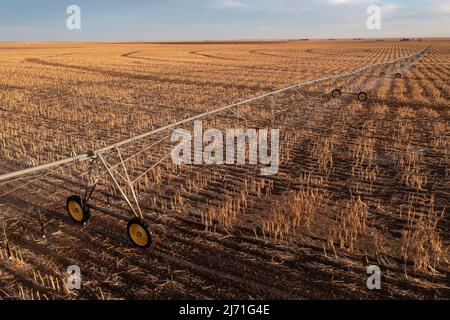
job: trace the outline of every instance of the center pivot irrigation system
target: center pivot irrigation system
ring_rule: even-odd
[[[210,111],[205,112],[161,127],[153,130],[107,146],[97,150],[90,150],[84,154],[77,155],[73,153],[71,157],[57,161],[5,174],[0,176],[0,182],[7,184],[15,181],[20,178],[67,165],[71,165],[82,162],[87,162],[88,169],[86,182],[84,186],[84,194],[69,196],[66,201],[66,208],[71,218],[77,223],[86,225],[90,217],[91,209],[128,223],[127,228],[127,234],[134,245],[143,248],[149,247],[152,242],[152,234],[149,227],[144,218],[135,188],[136,182],[161,163],[167,156],[160,160],[136,179],[132,180],[127,169],[126,162],[145,150],[151,149],[154,145],[147,146],[132,156],[124,159],[120,150],[123,146],[133,144],[148,137],[156,135],[197,120],[222,113],[252,102],[266,98],[291,90],[311,85],[325,83],[331,81],[335,88],[331,93],[332,98],[339,98],[343,95],[355,95],[360,102],[368,100],[368,94],[361,90],[361,85],[358,92],[343,92],[344,87],[350,83],[352,79],[366,72],[376,73],[377,83],[388,77],[398,79],[402,77],[402,71],[411,68],[426,55],[430,48],[428,47],[410,56],[396,59],[392,61],[374,64],[350,72],[308,81],[274,91]],[[98,207],[91,203],[91,199],[101,176],[108,175],[115,188],[120,194],[133,216],[129,217],[103,208]],[[118,164],[112,165],[107,160],[112,154],[119,159]]]

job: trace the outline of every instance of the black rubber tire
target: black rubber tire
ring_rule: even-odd
[[[144,249],[150,247],[152,244],[152,234],[147,223],[143,220],[137,217],[132,219],[128,222],[127,229],[127,233],[130,240],[136,247],[142,248]],[[145,232],[147,241],[144,243],[140,243],[136,242],[131,233],[131,229],[133,225],[136,225],[141,227]]]
[[[401,79],[402,78],[402,74],[400,73],[396,73],[395,75],[395,79]]]
[[[358,93],[358,100],[362,102],[366,101],[368,98],[368,97],[367,93],[363,92],[359,92],[361,93]]]
[[[341,97],[342,93],[340,89],[334,89],[332,92],[332,97],[337,99]]]
[[[381,72],[379,75],[380,78],[381,76],[381,78],[386,76],[385,72]]]
[[[90,213],[90,209],[85,206],[81,197],[77,195],[73,195],[69,197],[68,197],[66,201],[66,208],[69,215],[73,221],[77,223],[82,225],[86,225],[91,216]],[[81,219],[78,219],[74,217],[71,213],[70,207],[69,206],[71,202],[76,202],[74,203],[78,204],[81,209],[81,215],[82,215]]]

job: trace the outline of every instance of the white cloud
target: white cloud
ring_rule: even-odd
[[[342,5],[353,4],[364,2],[369,2],[366,0],[327,0],[328,3],[334,6]]]
[[[439,2],[435,3],[430,6],[429,5],[428,11],[432,13],[445,14],[450,14],[450,2],[446,1],[444,2]]]
[[[240,1],[234,0],[219,0],[215,2],[217,6],[223,8],[244,8],[249,6],[247,4]]]
[[[386,3],[381,6],[382,12],[384,14],[389,14],[393,13],[398,10],[401,6],[397,4],[393,3]]]

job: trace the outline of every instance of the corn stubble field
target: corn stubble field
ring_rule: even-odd
[[[145,150],[130,160],[130,174],[136,176],[146,173],[137,185],[140,202],[155,239],[152,248],[145,250],[133,248],[125,233],[125,223],[94,212],[86,228],[73,223],[65,210],[65,200],[69,195],[82,193],[87,164],[67,166],[37,176],[0,185],[0,298],[37,299],[320,299],[377,299],[381,298],[450,299],[449,210],[449,110],[450,41],[293,41],[265,43],[30,43],[0,44],[0,174],[86,152],[186,117],[310,79],[351,71],[363,66],[413,54],[431,44],[430,52],[415,65],[402,71],[402,79],[370,73],[359,75],[345,85],[343,92],[367,91],[369,98],[365,103],[345,93],[339,100],[330,97],[336,83],[315,84],[267,98],[203,121],[206,128],[280,128],[280,174],[263,178],[258,166],[242,165],[199,166],[173,165],[169,157],[146,174],[148,168],[168,153],[174,145],[165,132],[123,149],[126,156]],[[93,200],[96,205],[126,214],[126,207],[109,180],[103,175]],[[80,265],[82,276],[82,290],[69,290],[65,284],[67,266]],[[383,272],[381,290],[367,290],[367,266],[378,265]]]

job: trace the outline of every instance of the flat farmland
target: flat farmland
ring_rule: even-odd
[[[127,160],[127,173],[134,180],[138,203],[153,235],[153,245],[145,250],[133,247],[126,234],[126,223],[94,211],[86,227],[73,222],[66,211],[66,197],[84,194],[84,184],[96,175],[98,186],[90,199],[95,205],[130,217],[128,208],[106,173],[91,163],[78,162],[0,183],[0,299],[307,299],[450,299],[449,137],[450,101],[450,40],[425,40],[421,41],[370,40],[155,43],[0,43],[0,174],[75,156],[187,118],[298,83],[352,72],[360,68],[409,56],[429,48],[421,59],[412,58],[409,64],[378,67],[350,76],[310,84],[269,96],[203,119],[204,128],[280,129],[279,172],[271,176],[260,176],[261,165],[175,165],[168,156],[176,143],[170,141],[171,130],[163,131],[121,148],[121,156]],[[77,290],[66,287],[67,267],[80,266],[83,286]],[[378,266],[382,273],[380,291],[367,289],[367,266]],[[107,161],[121,164],[117,154],[110,154]],[[356,95],[363,91],[369,99],[361,102]],[[333,98],[332,92],[339,87],[342,96]],[[192,130],[192,122],[181,127]]]

